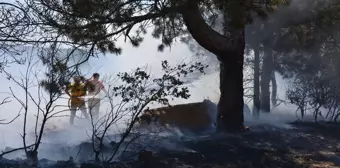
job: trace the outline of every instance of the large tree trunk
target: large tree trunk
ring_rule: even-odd
[[[254,103],[253,112],[253,116],[255,117],[259,117],[260,103],[260,54],[259,47],[255,47],[254,50],[254,88],[253,105]]]
[[[272,74],[273,68],[272,49],[269,47],[265,47],[264,50],[263,62],[262,66],[261,83],[261,111],[266,112],[270,112],[270,82]]]
[[[206,23],[199,10],[198,5],[196,0],[188,0],[185,9],[181,11],[183,18],[188,30],[196,41],[203,47],[217,56],[221,64],[220,71],[220,87],[221,95],[218,107],[218,117],[217,121],[219,130],[223,129],[229,131],[240,130],[243,125],[243,64],[245,43],[244,34],[244,28],[231,30],[228,29],[229,35],[222,35],[214,30]]]
[[[230,131],[239,130],[243,125],[244,120],[243,111],[243,104],[244,106],[243,97],[243,53],[241,51],[237,53],[233,53],[234,57],[229,57],[232,59],[225,60],[221,60],[220,67],[220,90],[221,94],[220,99],[218,105],[218,109],[219,113],[218,118],[223,124],[219,124],[218,130],[222,131],[223,130]]]

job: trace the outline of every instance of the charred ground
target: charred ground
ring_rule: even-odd
[[[163,150],[153,154],[150,164],[144,165],[138,161],[127,161],[119,163],[116,162],[106,166],[123,168],[126,167],[171,168],[187,168],[191,167],[198,168],[220,168],[224,167],[233,168],[270,168],[274,167],[281,168],[331,168],[340,167],[340,136],[339,134],[340,124],[326,123],[298,122],[289,123],[295,128],[291,129],[284,129],[268,125],[259,125],[254,127],[253,131],[240,134],[213,134],[191,140],[181,140],[182,145],[196,152],[183,152]],[[54,162],[44,159],[40,161],[41,167],[76,167],[76,164],[71,161],[62,161]],[[24,161],[11,161],[3,159],[0,165],[0,167],[24,167]],[[99,167],[92,164],[84,163],[80,167],[86,168]]]

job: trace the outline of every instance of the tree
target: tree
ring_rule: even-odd
[[[165,106],[169,106],[169,100],[175,98],[188,99],[190,96],[188,88],[184,85],[186,84],[183,80],[184,77],[193,73],[203,73],[207,66],[200,63],[185,64],[185,63],[173,66],[169,65],[167,61],[161,61],[163,75],[159,77],[153,78],[151,76],[147,71],[141,68],[138,68],[131,72],[119,73],[116,79],[109,79],[108,92],[109,102],[110,106],[106,114],[97,121],[92,123],[92,137],[91,135],[92,144],[95,155],[95,161],[98,163],[109,163],[122,151],[124,152],[130,143],[134,141],[138,139],[138,135],[130,135],[136,129],[135,124],[138,118],[143,111],[146,110],[149,105],[155,103]],[[117,122],[121,122],[124,117],[126,125],[120,132],[121,137],[116,142],[115,140],[111,142],[111,152],[108,156],[102,157],[103,152],[102,149],[105,140],[108,136],[109,130],[116,126]],[[125,144],[126,140],[130,142]]]
[[[294,49],[301,49],[304,47],[297,43],[297,41],[293,36],[304,37],[310,36],[305,34],[294,33],[290,30],[299,25],[305,25],[310,22],[315,22],[317,18],[317,15],[321,16],[319,9],[330,7],[336,1],[328,1],[324,3],[320,1],[300,1],[293,1],[290,6],[282,6],[277,9],[275,13],[271,15],[265,20],[256,20],[250,25],[246,26],[246,39],[248,51],[253,49],[255,54],[259,49],[263,56],[261,72],[261,106],[262,111],[269,112],[271,108],[270,99],[271,99],[272,105],[276,106],[277,92],[277,88],[275,76],[275,71],[280,71],[279,59],[286,59],[288,54]],[[270,93],[270,83],[273,90]],[[254,85],[256,89],[257,84],[255,81]],[[310,25],[310,29],[315,27]],[[294,39],[289,39],[288,37],[292,37]],[[255,65],[260,63],[254,62]],[[286,52],[282,53],[284,49]],[[255,102],[253,104],[260,104]],[[256,95],[254,101],[255,101],[257,96]],[[254,77],[256,81],[258,79]],[[257,54],[254,56],[257,57]]]
[[[278,64],[277,69],[286,79],[293,79],[293,82],[287,93],[288,98],[293,104],[297,105],[302,117],[303,117],[307,111],[312,110],[316,121],[322,110],[328,111],[326,115],[328,119],[334,120],[335,115],[338,111],[338,97],[336,96],[338,92],[338,70],[339,66],[338,62],[339,44],[338,39],[339,31],[339,14],[338,1],[330,1],[324,2],[318,1],[317,4],[311,5],[304,9],[310,14],[309,16],[294,22],[290,22],[287,26],[280,29],[277,34],[275,42],[274,49],[278,54],[277,61]]]
[[[59,89],[61,86],[55,85],[60,83],[61,80],[65,79],[67,72],[65,68],[60,68],[61,66],[56,67],[54,61],[58,60],[57,47],[54,45],[47,49],[43,50],[38,55],[41,60],[37,59],[33,52],[30,56],[29,54],[26,64],[27,66],[24,73],[21,73],[21,76],[14,76],[8,71],[4,70],[4,72],[7,76],[7,79],[11,81],[21,89],[25,93],[23,98],[18,97],[13,89],[10,87],[10,93],[20,105],[24,112],[23,131],[21,135],[23,142],[23,147],[2,153],[1,155],[7,154],[14,151],[23,149],[29,162],[30,166],[37,166],[38,156],[38,151],[44,135],[45,127],[49,120],[54,117],[60,117],[65,110],[58,110],[58,107],[64,107],[56,103],[62,94]],[[28,131],[27,127],[28,121],[28,112],[36,109],[34,125],[34,133],[33,142],[29,142],[27,135]],[[37,68],[40,62],[46,67],[45,80],[41,81],[41,80],[44,75],[42,72],[40,75]],[[37,91],[34,93],[31,89],[36,87]],[[47,92],[43,93],[43,88]],[[34,103],[31,107],[30,103]],[[55,72],[57,73],[50,73]]]
[[[276,95],[276,89],[275,66],[275,56],[273,46],[275,43],[274,37],[277,32],[281,28],[280,24],[285,23],[285,20],[281,20],[274,15],[280,15],[284,11],[288,9],[277,9],[276,13],[272,15],[265,20],[256,19],[251,25],[246,26],[246,45],[248,52],[253,51],[254,55],[253,61],[254,67],[254,107],[257,107],[253,110],[260,110],[264,112],[270,112],[271,107],[270,100],[271,98],[274,106],[275,103]],[[270,92],[270,81],[272,84],[272,92]],[[256,115],[256,113],[253,114]]]
[[[7,119],[0,119],[0,125],[5,124],[9,124],[16,120],[20,115],[20,110],[17,115],[10,120],[8,121],[5,120]],[[5,98],[0,102],[0,106],[4,105],[11,102],[10,100],[7,100],[11,97],[7,97]]]
[[[7,2],[0,2],[0,72],[13,63],[20,64],[25,64],[25,58],[21,57],[26,51],[30,52],[29,50],[38,48],[43,50],[58,42],[64,49],[64,55],[57,61],[63,62],[67,62],[70,69],[78,68],[82,64],[88,61],[89,57],[95,57],[98,52],[94,51],[92,44],[83,43],[79,44],[68,40],[54,29],[53,27],[43,24],[38,16],[30,7],[27,1],[9,1]]]
[[[19,57],[25,49],[23,48],[20,49],[15,43],[21,40],[26,36],[29,35],[33,28],[34,27],[27,26],[31,24],[29,15],[27,15],[27,9],[24,7],[16,4],[4,2],[0,2],[0,69],[3,69],[11,63],[17,63],[22,64],[23,62],[22,58]]]
[[[223,121],[224,128],[228,130],[239,130],[243,125],[243,78],[243,59],[245,43],[244,34],[244,28],[246,24],[252,20],[251,16],[254,13],[260,16],[266,16],[265,8],[272,12],[280,3],[287,3],[289,0],[260,2],[250,1],[228,1],[216,0],[212,1],[196,0],[176,1],[172,0],[138,1],[127,0],[103,1],[96,1],[88,0],[84,1],[74,0],[64,0],[62,3],[57,1],[30,1],[30,6],[35,13],[39,15],[41,21],[44,25],[56,28],[58,32],[68,36],[73,41],[78,43],[95,44],[96,48],[102,51],[108,51],[116,53],[121,53],[121,49],[115,44],[118,36],[123,35],[136,47],[143,40],[142,35],[146,33],[148,26],[153,26],[153,36],[156,38],[161,38],[162,42],[157,48],[162,51],[166,46],[170,46],[176,38],[189,33],[203,47],[217,56],[222,65],[220,69],[220,85],[221,95],[218,107],[219,111],[219,121]],[[206,10],[215,13],[218,11],[224,15],[224,25],[225,29],[223,35],[213,30],[202,15],[200,10]],[[131,32],[135,28],[136,32],[132,37]]]
[[[261,77],[261,99],[261,110],[263,110],[265,112],[270,112],[270,82],[273,71],[273,51],[271,46],[265,45],[264,46],[264,52]]]
[[[260,92],[260,51],[259,46],[255,48],[254,49],[254,94],[253,100],[254,104],[254,107],[253,114],[258,116],[259,112],[260,108],[261,110]]]
[[[254,58],[252,59],[253,67],[253,116],[255,117],[259,117],[259,110],[261,109],[260,92],[260,85],[261,67],[260,69],[261,62],[262,48],[262,39],[258,37],[260,36],[264,36],[264,32],[262,28],[263,21],[261,20],[255,20],[252,24],[248,25],[245,32],[246,36],[246,50],[249,55],[252,50],[254,53]]]

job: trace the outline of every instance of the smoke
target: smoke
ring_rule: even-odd
[[[22,64],[12,64],[4,69],[10,74],[11,78],[7,78],[8,76],[4,73],[1,74],[2,82],[2,86],[0,90],[0,100],[9,97],[9,102],[0,106],[0,120],[5,120],[2,122],[8,122],[19,114],[21,115],[15,120],[12,123],[0,125],[1,139],[0,137],[1,150],[13,148],[19,148],[23,146],[23,142],[22,137],[23,133],[24,113],[24,109],[21,103],[27,106],[28,113],[27,116],[27,128],[26,136],[28,145],[32,144],[35,140],[35,132],[36,118],[39,111],[40,117],[37,125],[38,131],[42,123],[42,112],[38,110],[40,108],[45,109],[48,102],[48,94],[43,90],[39,91],[38,86],[40,80],[44,79],[44,74],[46,71],[46,67],[44,67],[37,56],[42,53],[47,51],[49,49],[43,48],[38,48],[17,46],[18,49],[25,51],[20,58],[24,60],[26,58],[26,62]],[[59,158],[63,156],[65,157],[65,154],[60,153],[60,157],[56,157],[57,153],[52,153],[46,149],[57,147],[52,144],[57,140],[62,144],[69,144],[74,145],[89,138],[88,131],[73,129],[68,123],[68,101],[67,97],[63,97],[55,102],[54,113],[61,112],[57,117],[53,117],[46,122],[45,133],[50,135],[44,135],[42,140],[41,151],[39,149],[39,157],[53,159],[54,157]],[[19,83],[26,82],[25,77],[27,72],[29,72],[28,79],[29,88],[28,91],[32,97],[28,97],[28,103],[25,102],[25,90],[18,85],[13,79],[16,79]],[[75,64],[84,59],[84,54],[80,51],[75,51],[68,64]],[[7,156],[11,158],[25,157],[23,151],[19,151]],[[67,56],[71,50],[63,49],[57,52],[57,54],[62,57]],[[88,65],[84,64],[78,67],[83,72],[90,68]],[[54,137],[53,132],[62,130],[64,134],[56,134]],[[35,105],[41,100],[39,108]],[[28,61],[30,61],[32,67],[28,67]],[[32,55],[33,60],[29,60]],[[89,125],[83,128],[89,128]]]
[[[65,116],[51,118],[46,124],[45,131],[38,154],[38,158],[45,158],[53,160],[63,159],[62,160],[68,159],[71,154],[68,150],[64,151],[62,149],[72,148],[74,152],[78,145],[86,141],[90,141],[91,127],[87,121],[80,119],[84,117],[79,113],[75,121],[76,127],[69,125],[68,121],[69,117],[68,104],[68,99],[65,97],[56,101],[55,104],[62,106],[54,110],[59,111],[66,110],[61,115]],[[188,51],[183,51],[183,47],[174,46],[172,52],[165,53],[169,56],[155,58],[157,51],[155,45],[151,43],[145,46],[155,47],[155,53],[150,52],[150,47],[143,47],[143,45],[138,49],[127,49],[126,55],[118,57],[113,57],[107,58],[115,60],[108,60],[102,57],[97,60],[90,60],[89,63],[93,65],[93,69],[89,70],[90,67],[85,66],[81,67],[82,71],[96,72],[103,65],[102,71],[102,76],[115,74],[118,72],[130,71],[135,68],[145,66],[147,62],[152,75],[161,75],[160,66],[161,60],[169,60],[170,65],[175,65],[183,60],[183,55],[187,55]],[[20,117],[12,123],[5,125],[0,125],[1,137],[0,142],[2,150],[19,147],[22,147],[23,144],[21,135],[23,134],[23,113],[22,111]],[[27,135],[28,139],[27,144],[33,143],[35,138],[34,131],[36,116],[38,109],[31,99],[28,103],[27,130]],[[13,96],[10,103],[0,106],[1,110],[1,119],[5,119],[9,120],[14,117],[20,109],[21,105]],[[25,97],[23,88],[18,87],[12,80],[3,80],[1,91],[5,94],[0,94],[0,99],[9,96],[9,87],[11,87],[18,99],[23,101]],[[207,90],[204,86],[200,86],[199,79],[196,78],[190,89],[192,92],[192,98],[184,101],[189,102],[193,102],[201,101],[204,95],[208,95],[209,91],[202,93],[201,90]],[[39,79],[43,79],[43,75],[46,69],[39,63],[32,71],[31,79],[33,82],[29,90],[35,100],[39,99],[38,90],[36,86],[37,82],[33,72],[38,72]],[[10,72],[13,77],[22,78],[26,71],[27,64],[21,65],[14,64],[10,67],[6,68],[6,71]],[[110,130],[109,135],[119,134],[121,130],[125,127],[124,117],[119,123]],[[6,156],[13,159],[18,157],[25,158],[23,151],[19,151]],[[109,108],[109,104],[103,100],[101,107],[101,112],[105,112],[106,109]],[[23,54],[23,58],[39,52],[34,50],[34,51]],[[177,144],[167,144],[169,148],[178,149]],[[181,100],[173,100],[173,104],[182,103]],[[1,79],[6,79],[6,74],[1,74]],[[140,56],[141,49],[144,53],[145,57]],[[142,140],[137,143],[142,144],[147,140]],[[61,54],[68,51],[62,51],[58,54]],[[40,106],[43,108],[46,103],[44,103]],[[76,157],[76,152],[71,155]],[[38,127],[42,124],[40,120]],[[209,83],[207,80],[202,83]],[[116,65],[125,65],[123,66],[114,66]],[[131,59],[136,60],[131,62]],[[120,62],[117,64],[114,62]],[[81,59],[76,59],[76,61]]]
[[[324,9],[333,5],[338,2],[331,0],[316,0],[312,1],[308,0],[292,0],[289,5],[285,5],[279,6],[275,12],[269,14],[268,18],[266,19],[255,18],[254,22],[246,26],[246,43],[251,45],[251,44],[263,42],[268,41],[273,41],[277,40],[274,38],[277,34],[282,33],[288,29],[290,25],[297,25],[301,23],[306,23],[310,22],[319,17],[317,13]],[[189,35],[184,41],[193,52],[196,53],[195,58],[198,60],[203,60],[204,62],[208,62],[211,66],[210,73],[214,73],[218,72],[218,61],[214,55],[203,48],[197,44]],[[339,37],[334,31],[339,28],[332,26],[334,27],[327,27],[327,29],[314,32],[311,36],[319,36],[323,33],[328,33],[332,34],[336,40]],[[221,15],[217,20],[214,29],[222,34],[222,19]],[[318,45],[314,45],[309,48],[304,48],[300,50],[300,53],[305,54],[312,53]],[[250,76],[253,70],[249,67],[245,67],[244,72],[245,77]],[[285,82],[284,85],[289,84],[290,80],[283,80],[281,77],[280,74],[276,73],[276,78],[281,78],[278,82],[280,83]],[[281,93],[279,98],[283,101],[287,101],[286,98],[285,91],[278,89]],[[248,59],[252,60],[254,56],[252,52],[250,52],[249,55],[244,56]],[[282,50],[280,49],[288,46],[275,45],[275,50]],[[290,114],[295,114],[295,107],[291,107],[288,111],[291,111]],[[251,83],[245,84],[245,88],[252,87]],[[316,37],[313,42],[315,44],[319,43]],[[295,46],[295,47],[290,44],[290,48],[297,48],[300,46]],[[245,98],[245,102],[249,102],[249,98]],[[218,92],[217,86],[215,91]],[[296,115],[292,118],[296,119]],[[287,57],[290,54],[286,53]],[[282,111],[287,111],[286,109]],[[218,79],[215,81],[218,82]],[[274,115],[273,113],[270,114]]]
[[[160,60],[168,60],[171,65],[183,61],[184,56],[189,58],[185,62],[201,61],[210,65],[205,75],[195,74],[185,82],[190,83],[191,98],[187,100],[175,100],[170,103],[175,104],[179,104],[193,102],[201,102],[204,98],[208,98],[217,105],[219,97],[219,74],[218,76],[219,63],[216,56],[202,48],[195,42],[191,38],[188,45],[195,52],[194,54],[187,49],[187,44],[174,44],[170,50],[163,53],[158,53],[156,47],[158,43],[151,36],[147,36],[144,43],[137,49],[132,47],[128,44],[124,47],[123,55],[116,57],[110,54],[108,59],[102,58],[90,60],[89,62],[94,61],[93,68],[88,64],[83,67],[82,71],[97,72],[102,64],[104,68],[99,71],[107,74],[113,73],[129,71],[134,68],[146,65],[147,64],[153,74],[160,75]],[[68,117],[63,117],[53,118],[47,122],[46,134],[43,138],[43,143],[39,152],[39,157],[55,160],[60,159],[68,159],[69,156],[67,151],[60,151],[61,148],[74,147],[84,141],[88,141],[91,127],[87,122],[79,119],[75,120],[77,127],[73,127],[68,124]],[[316,3],[307,3],[311,0],[294,0],[290,6],[282,6],[274,13],[269,16],[269,20],[273,21],[268,24],[264,33],[259,33],[254,36],[247,35],[247,42],[252,41],[262,41],[269,38],[271,33],[290,22],[296,22],[307,19],[313,16],[313,12],[309,10]],[[266,124],[274,125],[283,128],[287,127],[286,123],[292,121],[296,120],[294,106],[283,103],[273,109],[269,115],[261,113],[260,119],[254,119],[251,114],[245,114],[245,123],[250,126],[256,126]],[[19,118],[9,125],[0,125],[0,130],[1,134],[0,141],[0,146],[4,147],[22,147],[21,133],[22,134],[23,118],[22,114]],[[20,104],[13,97],[11,103],[0,106],[1,112],[0,111],[1,118],[10,119],[16,116],[17,112],[20,108]],[[32,134],[35,122],[35,114],[37,109],[30,100],[30,109],[28,117],[28,135],[33,138]],[[283,80],[281,76],[277,73],[278,92],[278,97],[283,100],[286,99],[285,94],[287,82]],[[22,90],[9,81],[3,80],[2,85],[1,92],[7,92],[10,86],[15,91],[19,98],[23,98]],[[173,144],[168,141],[164,141],[164,144],[157,142],[158,146],[166,146],[172,149],[177,149],[182,147],[176,145],[177,141],[173,140]],[[16,76],[20,76],[19,71],[24,72],[24,67],[20,66],[13,66],[8,69],[9,72],[13,72]],[[247,30],[266,22],[257,18],[253,24],[248,25]],[[116,129],[111,130],[110,134],[115,134],[124,126],[121,123]],[[10,158],[24,157],[22,152],[11,154]],[[84,59],[79,53],[79,57],[75,57],[73,62],[78,62]],[[63,105],[68,104],[67,99],[63,99],[57,103]],[[211,115],[215,117],[217,113],[216,108],[212,107]],[[102,109],[108,108],[108,104],[103,103]],[[214,29],[220,29],[221,21]],[[29,91],[36,93],[36,89],[33,88]],[[247,105],[252,109],[252,102]],[[252,53],[248,57],[253,58]],[[3,98],[8,94],[0,96]],[[250,101],[245,97],[246,102]],[[296,16],[296,11],[300,12]],[[1,76],[4,80],[6,76]],[[123,44],[122,40],[118,41]],[[244,72],[248,72],[247,68]]]

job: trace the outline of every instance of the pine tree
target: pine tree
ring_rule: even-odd
[[[32,1],[31,7],[39,16],[43,23],[57,29],[59,33],[66,35],[74,42],[106,52],[120,53],[123,51],[115,44],[117,37],[122,35],[136,47],[143,41],[143,37],[147,32],[147,27],[153,26],[153,37],[162,40],[157,49],[161,51],[166,47],[171,46],[174,40],[189,33],[199,44],[207,50],[216,55],[220,63],[220,89],[221,95],[218,107],[219,113],[218,124],[220,128],[230,131],[239,130],[243,125],[243,66],[245,43],[245,26],[252,21],[254,16],[258,16],[264,18],[281,4],[287,4],[289,0],[269,0],[271,1],[239,0],[63,0],[63,2],[56,1],[36,0]],[[207,15],[211,16],[220,15],[224,15],[224,33],[221,34],[212,29],[211,25],[207,24],[206,19]]]

